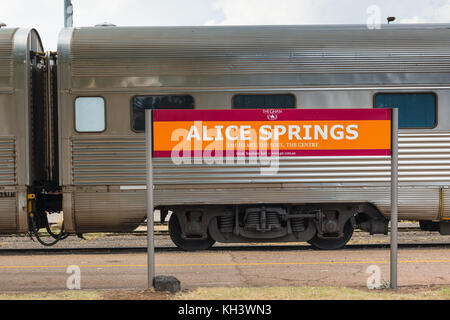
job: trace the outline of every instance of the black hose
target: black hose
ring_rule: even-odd
[[[50,235],[52,237],[55,239],[53,242],[47,243],[42,240],[39,234],[39,228],[36,227],[35,222],[35,217],[32,217],[30,220],[33,233],[38,242],[43,245],[48,247],[56,245],[59,241],[66,239],[70,234],[64,232],[64,224],[62,224],[61,232],[57,235],[53,233],[50,229],[48,222],[46,223],[46,227],[47,231]]]
[[[59,234],[54,234],[51,230],[49,225],[47,221],[46,225],[46,229],[49,234],[56,240],[63,240],[67,238],[70,234],[64,232],[64,223],[63,223]]]

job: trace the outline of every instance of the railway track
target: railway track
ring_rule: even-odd
[[[0,256],[23,255],[70,255],[81,254],[85,255],[106,254],[120,254],[147,253],[147,247],[119,247],[97,248],[93,247],[79,248],[43,248],[0,249]],[[278,245],[274,244],[268,245],[217,245],[207,251],[213,252],[222,251],[272,251],[276,252],[285,251],[313,251],[312,247],[308,244],[302,245]],[[431,248],[435,249],[450,248],[450,243],[399,243],[399,249],[410,249]],[[340,250],[356,250],[379,249],[390,249],[390,244],[351,244]],[[185,252],[177,247],[164,246],[159,246],[155,247],[155,252]]]
[[[14,235],[0,236],[0,255],[53,255],[76,254],[109,254],[132,253],[145,253],[147,232],[144,225],[135,231],[121,234],[107,233],[87,234],[85,243],[79,243],[80,240],[73,236],[54,247],[38,247],[23,235]],[[404,249],[425,248],[450,248],[450,242],[445,238],[436,239],[434,233],[421,231],[417,226],[403,226],[399,227],[400,242],[399,247]],[[218,243],[210,250],[215,251],[256,251],[260,250],[269,251],[299,251],[312,250],[311,246],[305,243],[285,244],[222,244]],[[346,246],[343,250],[385,249],[389,247],[388,238],[383,236],[377,239],[366,237],[367,233],[355,230],[355,242]],[[183,252],[172,244],[166,225],[155,225],[156,252]],[[48,235],[42,234],[45,240]]]

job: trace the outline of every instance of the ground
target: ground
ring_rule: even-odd
[[[0,243],[0,251],[6,249],[0,256],[0,299],[39,299],[126,300],[219,299],[295,300],[312,299],[450,299],[450,236],[441,236],[436,233],[416,231],[399,233],[399,243],[427,243],[428,247],[413,246],[399,249],[399,290],[394,292],[388,289],[368,290],[365,283],[370,275],[366,272],[370,266],[379,266],[383,288],[389,287],[389,249],[385,246],[368,248],[357,246],[361,244],[389,244],[389,236],[370,236],[365,233],[357,232],[346,249],[338,251],[316,251],[304,243],[290,245],[282,244],[256,245],[217,245],[209,252],[188,253],[173,249],[173,244],[167,235],[161,234],[156,237],[156,245],[161,249],[156,252],[156,274],[173,275],[181,281],[183,291],[176,295],[145,290],[147,281],[146,250],[109,254],[60,254],[56,252],[48,254],[9,254],[7,249],[33,249],[41,246],[23,237],[4,237]],[[58,246],[61,248],[146,248],[146,236],[97,234],[87,236],[85,241],[72,237]],[[67,269],[72,264],[81,268],[83,291],[66,291]],[[409,228],[415,225],[404,224]]]
[[[6,294],[0,294],[0,300],[238,300],[242,301],[261,300],[450,300],[450,287],[442,286],[411,286],[407,287],[402,287],[395,291],[390,289],[370,290],[366,288],[311,287],[231,288],[201,288],[194,290],[186,290],[178,294],[174,294],[163,292],[156,292],[152,290],[135,291],[127,290],[69,291],[47,292],[38,292],[26,294],[13,292]]]

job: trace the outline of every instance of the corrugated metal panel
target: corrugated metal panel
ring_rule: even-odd
[[[443,213],[443,217],[447,219],[450,219],[450,189],[444,189],[443,192],[443,201],[442,205]]]
[[[9,86],[13,75],[13,37],[16,29],[0,29],[0,87]]]
[[[326,74],[331,73],[450,72],[450,31],[446,28],[409,28],[384,28],[380,30],[369,30],[365,27],[357,28],[322,27],[282,26],[267,26],[265,27],[158,27],[136,28],[87,28],[75,29],[71,49],[71,66],[74,77],[135,77],[180,75],[271,74]]]
[[[76,138],[72,140],[72,159],[73,181],[74,185],[121,185],[146,184],[145,153],[146,145],[144,137],[106,137],[104,138]]]
[[[15,139],[12,137],[0,137],[0,185],[5,186],[16,185],[16,171],[15,150]]]
[[[106,230],[113,232],[120,232],[131,231],[137,228],[146,215],[146,205],[145,196],[136,192],[74,192],[73,205],[75,216],[75,221],[78,232],[96,232]]]
[[[205,188],[199,189],[181,188],[168,190],[161,188],[155,190],[155,200],[158,205],[180,205],[180,198],[183,205],[197,205],[201,204],[210,205],[219,204],[292,203],[296,204],[311,203],[330,203],[369,202],[375,204],[385,216],[390,216],[390,188],[369,186],[363,187],[309,187],[305,188],[291,187],[274,187],[263,188]],[[416,219],[436,219],[440,213],[439,188],[415,187],[401,187],[399,191],[399,218]],[[141,201],[145,201],[145,195],[143,191]]]
[[[17,228],[17,212],[16,197],[12,197],[8,198],[0,198],[0,233],[7,233],[16,232]]]
[[[261,175],[261,168],[258,164],[188,165],[174,165],[170,159],[154,159],[154,177],[156,185],[188,185],[228,183],[242,183],[246,184],[263,183],[299,183],[303,184],[322,183],[365,183],[390,182],[390,157],[328,157],[324,158],[280,158],[278,174],[270,176]],[[77,138],[72,140],[73,185],[144,185],[146,181],[145,174],[145,140],[142,136],[134,137],[117,137]],[[406,183],[425,182],[434,183],[439,182],[446,183],[450,182],[450,134],[436,133],[425,133],[423,134],[401,134],[399,139],[400,167],[400,182]]]

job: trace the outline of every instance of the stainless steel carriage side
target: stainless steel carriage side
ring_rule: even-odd
[[[60,34],[58,51],[60,180],[63,190],[66,229],[73,232],[122,231],[133,230],[145,217],[145,140],[139,120],[141,108],[157,108],[158,101],[181,101],[178,106],[200,109],[229,109],[235,107],[240,96],[289,95],[295,108],[375,108],[380,96],[404,95],[429,94],[434,101],[429,110],[436,117],[422,127],[412,128],[400,127],[400,168],[399,215],[401,219],[439,221],[450,219],[450,43],[450,32],[447,25],[389,25],[377,30],[369,30],[364,26],[273,26],[251,27],[105,27],[64,29]],[[348,218],[365,213],[365,221],[355,221],[365,230],[374,233],[385,232],[390,208],[390,157],[338,157],[306,158],[281,158],[279,174],[272,176],[261,176],[258,165],[173,165],[170,159],[154,160],[155,200],[159,209],[173,211],[180,219],[182,237],[211,235],[221,241],[242,241],[244,232],[235,231],[237,223],[245,229],[245,221],[239,220],[239,214],[249,216],[264,207],[274,207],[274,224],[294,206],[299,213],[304,207],[314,213],[318,210],[345,211]],[[251,241],[293,241],[308,238],[288,236],[289,227],[281,222],[282,233],[253,235]],[[295,226],[302,231],[302,221],[296,221]]]
[[[0,153],[0,234],[28,232],[27,205],[27,192],[36,177],[33,165],[36,161],[31,150],[35,147],[32,130],[32,112],[35,96],[32,89],[33,73],[38,68],[35,53],[43,53],[43,47],[38,33],[34,30],[19,28],[0,28]]]

